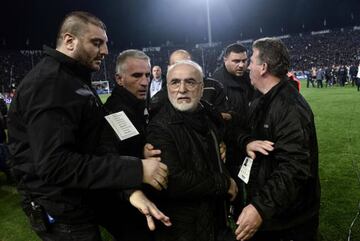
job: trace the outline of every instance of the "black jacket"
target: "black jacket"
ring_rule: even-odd
[[[104,115],[101,102],[91,86],[90,77],[90,70],[81,65],[73,59],[55,50],[45,47],[45,56],[28,74],[19,85],[16,95],[11,104],[9,112],[9,145],[12,158],[10,163],[19,182],[18,188],[27,203],[31,199],[39,202],[55,219],[73,223],[92,218],[92,211],[88,207],[86,198],[91,190],[108,189],[120,190],[124,188],[138,188],[142,181],[142,167],[140,159],[110,155],[98,156],[96,151],[104,121]]]
[[[120,195],[110,190],[101,190],[93,193],[92,201],[91,202],[96,212],[97,219],[102,226],[109,230],[116,240],[141,240],[143,241],[152,240],[152,234],[147,227],[146,220],[142,214],[137,209],[133,208],[128,201],[124,202],[124,198],[131,194],[133,190],[127,190]],[[125,140],[120,140],[114,132],[110,125],[106,122],[101,139],[101,152],[108,153],[116,153],[122,155],[139,157],[140,159],[143,155],[143,149],[145,142],[145,129],[146,123],[144,114],[145,106],[145,101],[137,99],[135,96],[123,87],[116,85],[112,92],[111,96],[107,100],[104,106],[107,113],[114,113],[123,111],[138,131],[138,135],[129,138]],[[153,189],[148,184],[142,187],[144,191]]]
[[[221,112],[229,112],[229,108],[228,98],[225,92],[224,87],[221,82],[211,78],[205,78],[204,81],[204,89],[203,93],[202,100],[206,101],[215,107],[217,111]]]
[[[124,111],[127,116],[138,131],[139,135],[134,136],[128,139],[122,141],[115,135],[112,129],[108,123],[105,127],[102,140],[106,145],[108,149],[107,151],[118,153],[122,155],[126,155],[139,157],[143,157],[143,148],[145,144],[145,133],[146,119],[144,114],[145,106],[145,101],[137,99],[136,97],[123,87],[116,85],[112,92],[111,96],[107,100],[104,106],[108,113],[115,113],[120,111]]]
[[[239,140],[243,149],[251,139],[264,140],[269,140],[275,143],[274,150],[265,156],[258,153],[253,163],[249,182],[246,186],[247,194],[247,203],[253,204],[259,212],[263,219],[261,230],[280,230],[295,227],[303,224],[313,218],[318,218],[320,202],[320,187],[318,171],[318,147],[313,114],[309,105],[293,86],[284,78],[267,93],[254,101],[250,108],[250,135],[241,135]]]
[[[250,102],[252,101],[255,96],[255,90],[251,84],[249,74],[246,70],[243,76],[239,77],[230,74],[226,69],[225,65],[223,65],[215,71],[212,77],[223,84],[225,93],[228,98],[228,104],[231,112],[235,112],[238,116],[236,117],[242,121],[246,121],[246,118],[248,114],[249,106]]]
[[[157,232],[157,240],[166,240],[209,241],[214,240],[215,216],[215,211],[222,207],[216,200],[221,197],[223,201],[229,186],[229,179],[227,174],[220,174],[216,151],[218,150],[210,133],[210,129],[214,131],[218,130],[217,125],[222,121],[218,114],[215,119],[211,113],[218,113],[209,111],[205,108],[193,113],[180,112],[174,109],[168,100],[167,100],[164,106],[156,116],[151,120],[147,130],[148,134],[147,141],[162,150],[161,159],[168,167],[169,172],[168,181],[168,189],[162,192],[163,195],[157,203],[164,212],[170,216],[173,224],[170,228],[158,227]]]
[[[234,130],[240,129],[246,127],[248,123],[249,106],[251,102],[255,97],[257,93],[251,84],[248,72],[245,72],[243,76],[239,77],[230,74],[227,70],[224,64],[215,71],[212,77],[217,80],[223,84],[225,93],[228,99],[229,112],[231,113],[232,117],[231,121],[227,122],[226,128],[226,132],[224,140],[227,147],[226,154],[226,164],[228,168],[235,180],[237,180],[237,174],[239,170],[239,166],[244,157],[236,148],[237,144],[236,138]]]

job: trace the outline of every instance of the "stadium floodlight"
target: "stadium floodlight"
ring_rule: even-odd
[[[208,40],[209,46],[212,46],[212,35],[211,22],[210,13],[209,0],[206,0],[207,17],[207,22],[208,36]]]

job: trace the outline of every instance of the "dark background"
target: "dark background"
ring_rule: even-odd
[[[132,47],[160,46],[168,41],[175,44],[207,42],[206,0],[68,0],[8,0],[1,3],[0,18],[1,22],[0,35],[0,47],[4,49],[40,49],[43,44],[47,44],[53,47],[59,25],[65,14],[71,11],[78,10],[90,11],[104,21],[108,29],[109,44],[110,48],[122,49]],[[216,0],[209,0],[211,17],[213,42],[228,40],[241,40],[263,36],[274,36],[301,32],[305,32],[342,27],[360,25],[360,0],[354,0]]]

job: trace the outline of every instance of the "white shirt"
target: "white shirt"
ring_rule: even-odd
[[[160,79],[154,79],[151,81],[150,90],[150,98],[152,98],[157,92],[161,90],[162,84],[162,80]]]

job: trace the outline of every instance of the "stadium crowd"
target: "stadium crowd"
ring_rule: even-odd
[[[290,67],[298,76],[303,77],[311,72],[311,68],[321,69],[324,71],[324,81],[328,78],[325,74],[331,72],[331,80],[328,85],[336,84],[343,85],[339,81],[338,73],[341,66],[346,66],[346,81],[354,85],[355,82],[350,73],[350,66],[358,66],[360,53],[360,31],[355,28],[344,28],[330,30],[323,33],[303,33],[286,36],[282,39],[288,48],[290,53],[292,66]],[[187,49],[192,55],[194,60],[200,64],[203,68],[206,76],[210,76],[221,63],[223,50],[230,42],[217,43],[211,47],[198,47],[188,44],[179,46],[167,43],[158,48],[144,47],[145,51],[151,59],[153,65],[159,65],[164,71],[167,67],[169,54],[177,49]],[[42,50],[8,50],[0,49],[0,82],[1,92],[8,93],[11,89],[12,84],[17,85],[25,75],[41,58]],[[100,71],[93,75],[93,80],[113,80],[117,50],[112,50],[105,60]],[[246,48],[250,49],[252,40],[243,43]],[[114,85],[113,81],[110,81],[111,90]]]

